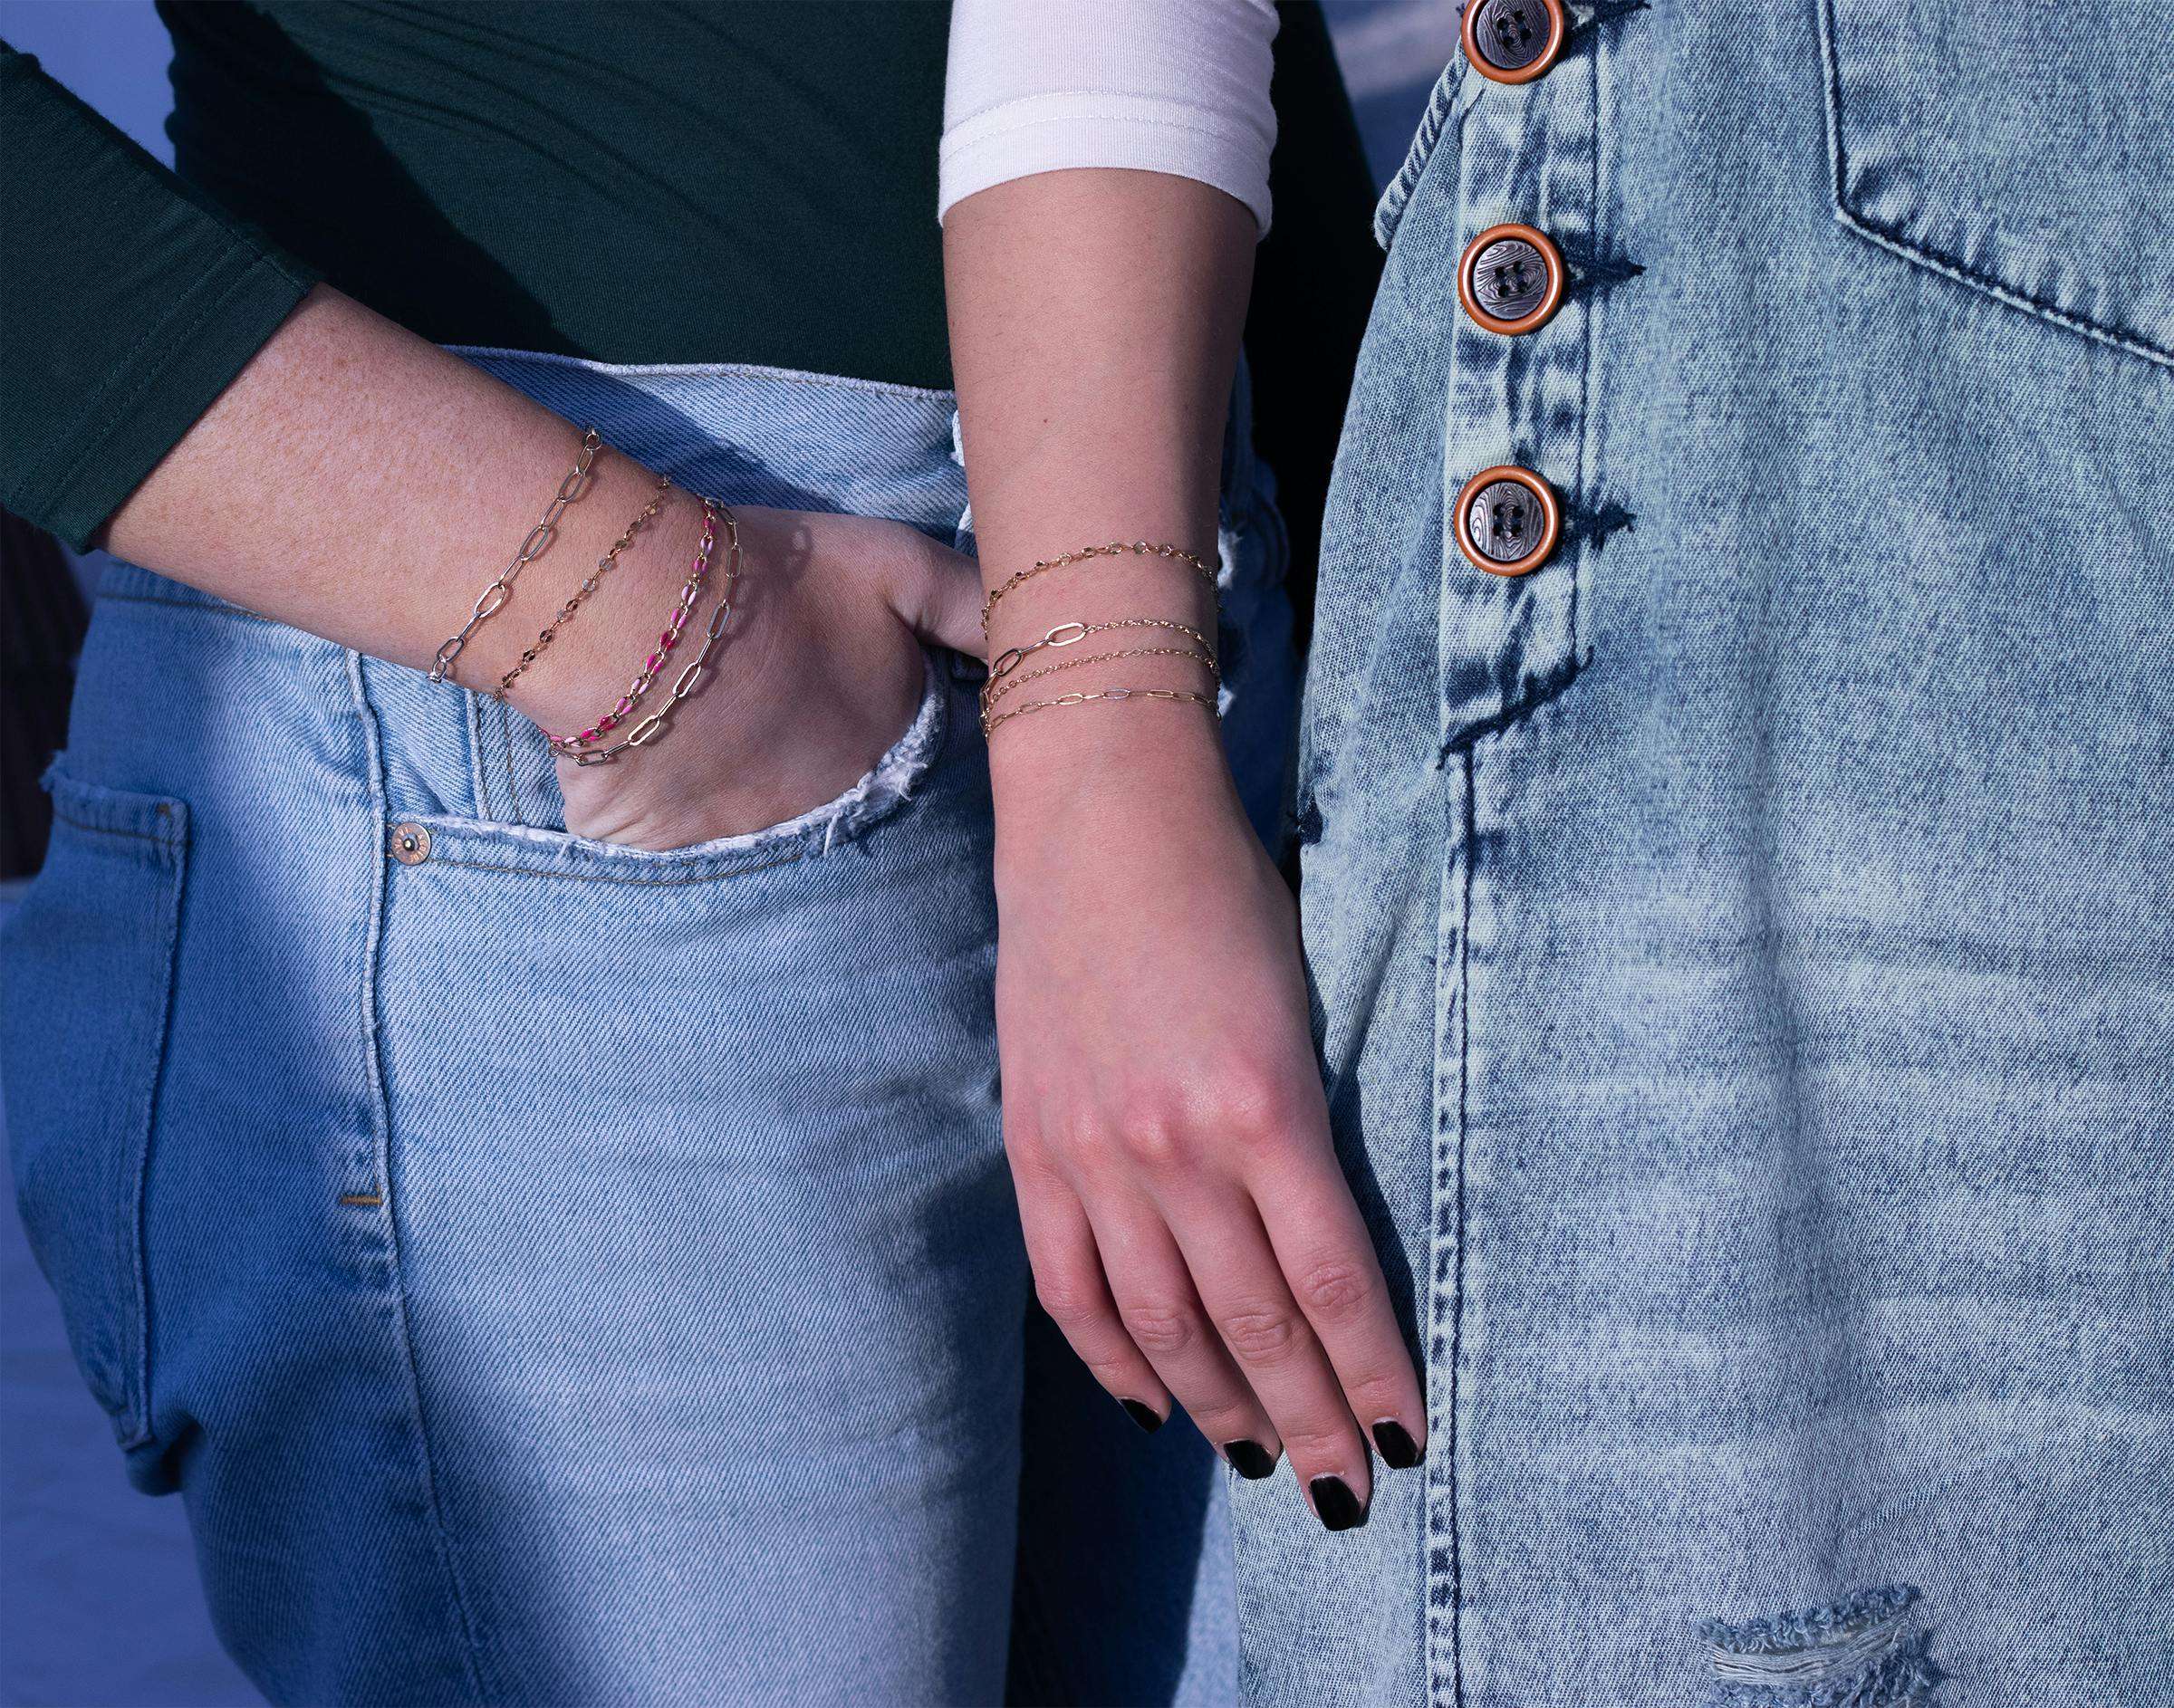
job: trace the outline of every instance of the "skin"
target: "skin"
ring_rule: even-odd
[[[1219,1448],[1242,1438],[1285,1454],[1318,1512],[1316,1477],[1339,1477],[1363,1507],[1372,1492],[1368,1434],[1390,1419],[1424,1448],[1426,1411],[1373,1249],[1333,1153],[1310,1029],[1293,899],[1246,820],[1209,713],[1197,705],[1138,700],[1043,713],[1000,726],[992,736],[1000,926],[997,1012],[1005,1137],[1041,1301],[1108,1391],[1166,1415],[1173,1395]],[[1213,558],[1221,446],[1257,231],[1243,204],[1193,180],[1130,170],[1069,170],[1012,180],[961,201],[946,219],[947,288],[968,473],[982,561],[992,588],[1017,568],[1093,541],[1167,541]],[[1022,644],[1063,621],[1155,614],[1213,633],[1210,590],[1179,565],[1126,556],[1037,575],[996,607],[991,648]],[[1205,687],[1198,667],[1159,658],[1077,672],[1111,686]]]
[[[100,542],[122,557],[303,629],[422,669],[538,520],[574,459],[579,430],[518,392],[327,287],[313,293],[110,520]],[[558,765],[571,830],[645,848],[670,849],[780,821],[842,792],[871,766],[910,720],[924,678],[917,636],[978,650],[978,577],[970,561],[890,520],[737,508],[746,557],[736,618],[704,683],[680,707],[662,738],[608,765]],[[678,490],[508,697],[547,730],[579,731],[614,703],[657,637],[697,548],[700,505]],[[492,687],[655,492],[654,474],[609,449],[592,464],[591,490],[565,509],[557,537],[519,575],[510,604],[476,630],[455,667],[461,686]],[[677,664],[645,704],[660,704]],[[722,538],[711,575],[721,581]]]

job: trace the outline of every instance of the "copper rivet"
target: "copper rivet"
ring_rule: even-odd
[[[393,857],[401,863],[410,865],[419,864],[428,858],[430,848],[430,837],[427,829],[413,823],[403,823],[395,827],[391,833],[390,845]]]

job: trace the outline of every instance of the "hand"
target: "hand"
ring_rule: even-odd
[[[1143,1422],[1165,1416],[1172,1394],[1242,1474],[1265,1477],[1284,1449],[1319,1519],[1332,1530],[1362,1521],[1371,1495],[1369,1433],[1392,1465],[1415,1463],[1426,1438],[1421,1393],[1361,1218],[1334,1156],[1309,1030],[1293,900],[1246,821],[1208,721],[1191,708],[1149,706],[1095,720],[1090,713],[1049,714],[1031,745],[992,742],[1005,801],[998,867],[1000,935],[997,1003],[1005,1136],[1041,1301],[1100,1381]]]
[[[657,740],[602,765],[558,762],[569,829],[582,835],[648,849],[669,849],[784,821],[841,794],[867,772],[910,724],[925,682],[921,638],[963,650],[980,650],[978,575],[971,561],[903,523],[876,518],[735,506],[744,555],[730,625],[702,680]],[[656,634],[648,618],[639,630],[592,629],[582,657],[584,707],[608,706]],[[699,506],[682,501],[650,558],[677,580],[699,538]],[[706,600],[644,705],[655,710],[692,654],[711,608]],[[721,585],[727,540],[720,524],[710,585]]]

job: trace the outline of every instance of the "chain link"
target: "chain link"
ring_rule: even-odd
[[[574,590],[531,647],[524,650],[516,663],[505,673],[493,696],[504,702],[515,681],[526,672],[597,587],[602,576],[615,568],[620,554],[659,512],[672,484],[669,475],[659,475],[652,498],[598,561],[595,571]]]
[[[989,593],[983,606],[981,620],[985,638],[988,635],[991,616],[999,600],[1037,574],[1097,558],[1128,554],[1156,557],[1184,563],[1201,576],[1212,589],[1217,585],[1217,571],[1200,556],[1169,543],[1157,544],[1142,541],[1128,544],[1117,541],[1105,545],[1090,545],[1049,560],[1037,561],[1029,568],[1016,573]]]
[[[574,465],[562,482],[542,520],[530,532],[512,562],[478,597],[464,627],[438,648],[427,677],[434,686],[447,681],[455,663],[476,629],[504,608],[512,596],[512,584],[524,567],[543,551],[553,535],[560,517],[568,504],[585,494],[591,465],[602,443],[599,430],[590,427],[582,434]]]
[[[985,729],[988,733],[1007,721],[1044,710],[1079,705],[1099,701],[1122,702],[1139,698],[1197,704],[1221,716],[1216,699],[1187,691],[1149,688],[1123,687],[1090,692],[1066,694],[1049,700],[1030,701],[986,721]]]

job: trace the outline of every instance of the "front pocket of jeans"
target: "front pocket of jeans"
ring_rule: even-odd
[[[100,787],[56,772],[50,780],[55,823],[45,868],[0,938],[0,1074],[19,1209],[34,1254],[59,1300],[76,1361],[126,1448],[148,1437],[147,1314],[142,1238],[144,1175],[165,1050],[188,855],[188,809],[179,800]]]
[[[2174,170],[2169,170],[2167,137],[2174,130],[2174,10],[2157,0],[2081,0],[2056,12],[1958,0],[1818,0],[1829,112],[1831,192],[1837,216],[1856,234],[2006,305],[2160,362],[2174,363]],[[1888,288],[1868,269],[1864,288]]]
[[[950,732],[952,675],[944,660],[924,649],[924,685],[915,715],[906,730],[871,770],[845,792],[779,824],[669,850],[651,850],[612,843],[567,832],[448,815],[423,815],[389,826],[389,849],[394,859],[416,865],[428,861],[572,880],[672,888],[727,878],[822,855],[858,839],[912,804],[945,753]]]

